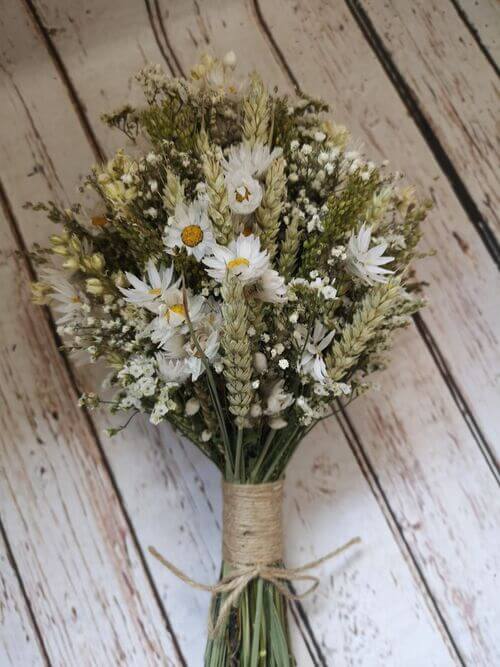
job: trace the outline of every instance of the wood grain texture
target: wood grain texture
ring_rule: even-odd
[[[76,399],[43,312],[30,303],[26,272],[23,260],[15,256],[16,246],[2,215],[1,226],[2,261],[0,268],[3,307],[12,315],[1,323],[2,356],[0,366],[0,503],[3,522],[51,662],[56,665],[77,664],[83,652],[88,664],[159,664],[164,655],[171,666],[180,664],[146,579],[137,553],[100,456],[82,414],[75,405]]]
[[[48,665],[35,628],[31,614],[25,599],[13,564],[9,556],[7,546],[0,532],[0,664],[5,667],[17,667],[21,665],[28,667],[40,667]]]
[[[422,314],[422,318],[487,441],[498,456],[500,452],[500,423],[495,417],[495,408],[500,399],[500,384],[497,369],[500,322],[498,303],[499,276],[496,268],[415,126],[405,113],[404,107],[345,6],[339,1],[325,4],[318,0],[292,10],[293,2],[279,0],[271,4],[262,4],[263,15],[277,43],[301,86],[331,102],[336,118],[350,127],[355,137],[364,142],[370,154],[379,159],[388,158],[393,168],[402,170],[421,192],[432,194],[435,206],[425,227],[423,249],[436,249],[436,255],[416,265],[417,276],[429,284],[424,291],[429,303]]]
[[[0,514],[52,665],[84,664],[179,665],[180,661],[146,577],[141,561],[91,430],[75,402],[77,398],[42,310],[31,305],[25,261],[14,254],[19,248],[10,231],[6,217],[1,216],[1,278],[3,315],[1,324],[0,475]],[[14,170],[11,177],[52,183],[45,194],[57,197],[64,189],[42,135],[49,128],[78,136],[79,125],[69,128],[55,107],[52,118],[46,117],[46,127],[35,121],[36,106],[29,109],[22,95],[23,84],[30,87],[36,100],[50,99],[58,84],[49,71],[30,69],[27,59],[17,71],[9,70],[15,54],[13,34],[19,49],[28,24],[22,13],[3,13],[2,20],[8,22],[9,30],[3,24],[1,100],[1,127],[10,130],[1,134],[3,164],[16,163],[21,172]],[[39,59],[35,43],[24,44],[23,54],[35,64]],[[24,164],[16,160],[22,153],[29,157]],[[16,118],[23,118],[23,126],[16,125]]]
[[[287,488],[288,555],[292,564],[322,553],[352,534],[353,526],[361,527],[367,546],[351,560],[323,569],[323,575],[337,571],[343,580],[327,598],[328,588],[308,602],[313,633],[305,641],[317,643],[314,664],[297,632],[299,665],[332,663],[347,664],[374,656],[372,664],[421,664],[422,660],[438,665],[454,664],[440,626],[411,566],[407,565],[386,521],[338,426],[332,426],[324,436],[311,438],[305,454],[293,463]],[[213,580],[217,574],[220,549],[219,477],[192,447],[179,444],[167,428],[154,430],[137,419],[119,439],[103,444],[142,547],[152,544],[204,581]],[[106,12],[97,2],[94,8],[100,19],[96,25],[93,5],[86,4],[85,10],[75,5],[68,16],[67,6],[52,16],[43,13],[44,22],[50,29],[67,72],[87,109],[87,114],[99,140],[109,140],[109,132],[100,130],[94,122],[103,106],[100,98],[116,57],[112,44],[100,49],[95,45],[97,24],[102,31],[101,40],[112,33],[113,22],[130,27],[128,36],[120,32],[120,50],[126,42],[127,66],[116,70],[112,84],[125,90],[128,73],[142,62],[142,53],[154,48],[153,31],[147,37],[138,3],[123,4],[127,22],[115,10]],[[185,587],[154,562],[152,570],[188,664],[199,664],[204,634],[193,637],[192,628],[204,625],[208,598]],[[71,173],[67,174],[68,151],[74,164],[85,165],[83,152],[71,131],[66,138],[54,133],[46,136],[57,177],[65,184],[73,183]],[[35,187],[24,178],[7,183],[17,215],[26,189]],[[19,217],[25,238],[42,239],[47,232],[30,224],[32,216]],[[331,525],[331,501],[340,491],[345,497],[341,517]],[[406,641],[402,629],[410,626],[418,642],[418,651]],[[67,36],[71,29],[78,32],[81,51],[75,55],[74,40]],[[51,110],[40,106],[36,112],[41,124]],[[35,186],[43,193],[49,186],[40,179]],[[58,94],[58,106],[68,111],[67,102]],[[140,54],[136,66],[128,60],[134,52]],[[96,423],[100,428],[107,422],[96,415]],[[381,574],[373,579],[374,563]],[[125,101],[117,92],[114,102]],[[22,165],[30,159],[17,156]],[[306,531],[307,540],[297,539]],[[343,564],[349,565],[344,576]]]
[[[499,63],[500,59],[500,5],[497,0],[453,0],[453,2],[466,20],[478,40],[488,52],[494,62]]]
[[[494,588],[495,555],[498,545],[496,518],[479,523],[470,505],[485,508],[498,497],[494,480],[416,331],[409,331],[398,341],[391,370],[380,377],[382,395],[367,397],[350,413],[388,498],[414,548],[415,555],[464,655],[486,665],[498,655],[493,633],[499,608],[492,596],[487,603],[485,599]],[[237,46],[243,68],[264,71],[269,82],[282,84],[287,67],[293,69],[302,87],[330,100],[340,115],[379,157],[389,157],[438,196],[439,207],[426,237],[450,256],[425,261],[432,278],[431,298],[439,297],[441,305],[425,318],[430,328],[443,327],[436,339],[449,341],[448,329],[460,328],[462,355],[468,331],[465,317],[459,323],[449,307],[444,315],[442,290],[462,300],[460,271],[449,271],[461,263],[460,252],[455,253],[441,227],[446,224],[451,208],[457,234],[467,234],[484,265],[476,265],[477,304],[483,303],[483,269],[495,279],[489,260],[447,184],[432,181],[440,172],[411,122],[405,119],[403,108],[348,13],[338,5],[327,14],[324,8],[276,2],[262,4],[264,18],[285,59],[284,64],[254,26],[253,6],[241,3],[200,8],[195,25],[191,19],[196,7],[165,5],[163,15],[170,46],[186,68],[197,50],[211,48],[220,52]],[[449,604],[450,588],[457,599],[472,596],[477,602],[464,616],[464,610]],[[462,536],[470,533],[475,544],[487,542],[487,549],[472,552]],[[488,418],[490,427],[497,429],[492,396]],[[490,357],[494,377],[496,348],[493,336]],[[492,288],[490,333],[494,331],[494,296]],[[415,522],[415,506],[422,511],[422,523]],[[476,385],[471,403],[477,405]],[[398,405],[393,410],[388,398]],[[477,362],[469,360],[469,370]],[[470,306],[476,301],[471,294]]]
[[[363,0],[359,5],[364,9],[390,58],[403,78],[411,96],[452,164],[455,178],[463,183],[486,221],[500,238],[500,174],[498,114],[499,91],[497,74],[490,65],[473,36],[451,3],[421,0],[409,4],[389,0],[382,3],[371,0]]]

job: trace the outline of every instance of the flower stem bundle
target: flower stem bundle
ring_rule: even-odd
[[[394,330],[405,326],[423,302],[408,266],[417,255],[420,227],[429,207],[383,166],[376,165],[350,144],[346,129],[329,121],[325,103],[303,96],[292,98],[268,90],[258,75],[240,81],[234,77],[235,54],[228,54],[221,60],[205,55],[187,79],[167,78],[157,66],[147,66],[137,77],[147,99],[144,108],[123,107],[104,117],[109,126],[123,130],[134,147],[93,168],[85,182],[86,202],[67,209],[37,203],[57,227],[47,248],[36,247],[32,254],[40,265],[39,281],[33,284],[33,300],[53,307],[65,349],[92,362],[102,361],[110,367],[106,402],[96,393],[83,395],[81,404],[91,409],[103,405],[113,413],[145,413],[153,424],[168,422],[192,442],[220,469],[225,482],[224,539],[221,580],[216,586],[200,586],[162,559],[181,579],[213,593],[212,627],[205,658],[205,666],[294,666],[287,623],[288,581],[318,582],[307,570],[321,561],[291,571],[285,567],[279,522],[282,484],[288,462],[309,430],[370,388],[369,374],[383,367]]]

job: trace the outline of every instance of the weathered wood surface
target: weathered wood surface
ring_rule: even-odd
[[[20,582],[17,577],[13,564],[9,556],[7,546],[0,533],[0,664],[6,667],[16,667],[20,665],[28,667],[41,667],[47,664],[45,658],[42,647],[39,642],[26,600],[23,595]]]
[[[143,430],[140,426],[126,433],[125,439],[128,444],[128,456],[123,451],[123,442],[111,444],[109,452],[116,452],[116,458],[110,455],[116,479],[124,480],[122,490],[129,512],[133,518],[135,511],[141,512],[138,532],[145,546],[152,542],[174,557],[178,548],[179,557],[190,572],[200,572],[200,563],[206,563],[206,543],[211,551],[207,578],[214,578],[218,566],[219,540],[217,516],[210,512],[207,519],[207,500],[201,492],[201,498],[193,497],[192,486],[196,491],[196,469],[189,457],[186,465],[182,466],[182,457],[177,452],[177,458],[181,465],[165,457],[164,465],[158,465],[164,453],[158,454],[159,443],[157,436],[150,437],[150,443],[146,441]],[[368,495],[359,506],[353,506],[351,524],[356,525],[360,516],[368,517],[372,532],[366,531],[364,536],[366,540],[382,542],[379,551],[384,560],[389,556],[394,563],[390,571],[378,580],[376,586],[377,594],[368,598],[367,613],[375,633],[380,637],[379,644],[373,641],[372,648],[382,654],[390,645],[392,654],[405,662],[411,658],[414,649],[406,649],[396,625],[389,634],[383,627],[378,617],[378,598],[392,599],[392,606],[399,609],[400,618],[405,618],[421,636],[422,652],[441,656],[442,649],[436,649],[436,632],[425,613],[421,611],[422,602],[410,579],[404,562],[386,527],[375,502]],[[190,656],[200,656],[202,637],[197,646],[189,632],[188,618],[193,618],[193,610],[198,613],[199,625],[205,621],[206,598],[187,589],[155,564],[154,571],[167,582],[169,594],[173,586],[176,601],[187,599],[189,604],[176,604],[172,615],[169,607],[168,612],[174,626],[179,628],[179,640],[186,653],[186,658],[190,665]],[[362,578],[372,590],[372,563],[366,559],[360,566]],[[183,515],[182,510],[170,512],[171,500],[183,505],[183,490],[186,485],[188,513]],[[343,587],[345,596],[357,597],[358,585],[354,580],[351,591],[348,586]],[[350,620],[343,616],[343,622],[338,624],[338,630],[347,637]],[[316,552],[318,556],[331,545],[333,535],[329,536]],[[355,466],[353,475],[358,477],[361,488],[367,488]],[[218,485],[218,481],[213,476],[208,478],[213,491]],[[172,548],[172,537],[180,532],[179,544]],[[51,147],[52,163],[56,164],[58,152]],[[75,151],[75,137],[70,134],[68,140]],[[23,230],[29,221],[23,216],[20,223]],[[204,529],[200,538],[195,535],[200,524]],[[146,502],[144,497],[149,491],[154,502]],[[171,487],[167,494],[163,489],[165,479]],[[330,637],[327,624],[322,630],[323,636]],[[95,77],[88,77],[93,80],[92,91],[98,90]],[[352,457],[344,444],[344,448],[353,468]],[[165,526],[165,537],[158,530],[158,526]],[[58,136],[54,141],[59,147],[62,139]],[[66,155],[64,142],[60,149],[62,155]],[[351,474],[345,474],[346,479],[353,483]],[[325,453],[318,452],[319,459],[324,458]],[[15,192],[19,189],[20,183],[16,181]],[[165,517],[172,518],[171,522],[167,525]],[[106,63],[101,61],[102,68],[106,71]],[[131,480],[131,472],[139,474]],[[401,615],[402,604],[407,611]],[[170,437],[169,450],[174,445]],[[292,516],[298,512],[292,507]],[[188,452],[193,457],[193,452],[189,447]],[[209,473],[202,471],[206,479]],[[407,583],[396,585],[395,581]],[[339,431],[338,439],[343,442]],[[315,470],[316,466],[311,465],[311,470]],[[422,615],[423,622],[417,620]],[[143,441],[147,446],[141,448]],[[138,25],[136,19],[132,25]],[[200,604],[196,601],[205,599]],[[344,536],[340,533],[339,540]]]
[[[363,0],[355,5],[362,7],[394,65],[404,80],[406,88],[400,91],[403,97],[413,99],[433,134],[429,139],[432,147],[437,147],[438,154],[451,163],[451,177],[466,199],[469,194],[478,210],[470,209],[471,221],[480,227],[487,223],[500,239],[500,173],[498,116],[499,100],[498,76],[467,27],[451,3],[422,0],[410,2]],[[361,21],[364,14],[360,12]]]
[[[76,393],[71,385],[43,311],[30,303],[27,271],[23,260],[14,254],[18,248],[8,228],[6,217],[2,216],[0,282],[2,286],[2,306],[10,316],[2,318],[1,328],[2,354],[0,366],[1,401],[0,406],[0,502],[2,522],[36,618],[49,659],[56,665],[77,664],[83,652],[89,664],[157,664],[164,655],[169,665],[180,665],[173,644],[147,580],[141,561],[92,433],[76,404]]]
[[[398,344],[397,356],[412,348],[412,359],[396,365],[390,377],[382,376],[382,395],[368,404],[361,404],[354,420],[362,441],[349,445],[338,424],[331,423],[304,444],[300,460],[294,459],[287,481],[287,550],[291,565],[320,554],[358,531],[364,538],[364,547],[351,557],[322,569],[325,587],[305,604],[313,638],[302,621],[296,634],[300,665],[321,664],[447,665],[457,661],[453,641],[483,665],[493,655],[489,645],[496,612],[485,614],[488,604],[494,609],[493,586],[489,587],[494,513],[485,518],[485,505],[493,494],[488,470],[423,343],[413,330]],[[23,199],[54,197],[68,202],[79,177],[101,146],[108,152],[123,140],[98,126],[98,113],[136,94],[127,86],[128,75],[147,59],[159,61],[162,50],[175,71],[192,63],[199,48],[237,49],[243,68],[264,67],[269,80],[284,87],[290,85],[250,5],[166,3],[164,8],[148,2],[148,7],[130,0],[112,8],[100,2],[36,4],[63,67],[58,73],[31,27],[17,25],[15,49],[10,52],[8,72],[13,73],[8,89],[18,102],[5,113],[17,131],[2,142],[2,157],[10,164],[5,183],[25,243],[46,238],[49,231],[36,217],[21,210]],[[213,580],[217,574],[219,553],[219,479],[192,447],[178,442],[168,429],[155,430],[138,420],[118,440],[102,444],[142,550],[152,543],[202,580]],[[204,636],[191,630],[204,624],[207,598],[185,587],[155,563],[147,562],[188,666],[199,664]],[[86,133],[61,80],[66,73],[85,109],[89,124]],[[482,543],[485,556],[470,548],[464,535]],[[419,146],[407,123],[398,135]],[[429,583],[434,595],[438,579],[450,579],[438,586],[438,606],[427,593]],[[48,101],[42,104],[40,92],[50,82]],[[452,621],[450,638],[439,614]],[[319,80],[312,77],[300,83],[310,89]],[[104,416],[93,417],[99,430],[106,425]],[[461,213],[459,233],[466,218],[455,202],[453,211]],[[366,451],[376,465],[375,472],[366,465]],[[318,643],[309,656],[302,635],[309,644]],[[428,395],[412,408],[417,392]],[[337,580],[328,586],[326,575],[334,573]],[[405,436],[390,430],[401,423]],[[92,377],[79,374],[80,382],[92,382]],[[460,484],[450,482],[450,467]],[[288,59],[291,68],[298,58],[291,55]],[[403,396],[395,403],[394,389]]]
[[[498,65],[500,58],[500,3],[496,0],[454,0],[454,4],[467,22],[476,38],[488,53],[493,61]]]
[[[498,316],[495,312],[498,284],[493,264],[445,180],[434,183],[439,169],[369,49],[348,11],[339,4],[295,5],[280,1],[261,4],[262,19],[279,51],[271,51],[264,32],[256,30],[252,4],[233,3],[230,12],[223,12],[223,2],[211,10],[206,5],[201,8],[194,28],[185,6],[174,9],[165,3],[164,22],[170,46],[185,69],[193,59],[195,49],[217,47],[223,50],[237,42],[242,67],[266,72],[269,81],[286,84],[280,69],[280,51],[301,87],[332,102],[337,113],[378,157],[386,157],[420,181],[422,188],[433,189],[437,205],[425,237],[429,244],[439,248],[439,256],[422,263],[433,279],[427,291],[431,304],[431,313],[424,316],[437,341],[445,340],[448,353],[454,327],[461,333],[455,352],[463,355],[470,330],[470,346],[478,336],[470,329],[478,323],[445,305],[443,293],[457,304],[468,298],[467,310],[484,303],[484,273],[491,275],[490,310],[487,339],[490,346],[490,409],[485,416],[495,444],[498,426],[493,407],[498,401],[496,370]],[[497,651],[491,608],[493,597],[483,607],[480,601],[494,583],[492,565],[498,539],[494,519],[480,525],[470,511],[471,500],[485,511],[492,499],[497,498],[495,481],[477,448],[419,336],[413,330],[399,340],[391,369],[381,376],[382,395],[366,397],[349,411],[366,453],[386,482],[383,486],[416,557],[431,584],[439,606],[453,630],[463,654],[487,665]],[[450,245],[450,231],[446,225],[451,214],[455,233],[470,240],[475,269],[466,275],[454,269],[463,262],[461,249]],[[465,597],[475,585],[479,601],[471,615],[450,607],[447,601],[451,587]],[[461,536],[465,533],[490,543],[481,563]],[[412,530],[415,503],[430,509],[421,525]],[[477,296],[456,291],[471,280],[475,280]],[[444,534],[439,547],[440,559],[432,557],[436,534]],[[439,444],[434,460],[439,476],[429,466],[429,453]],[[471,386],[471,405],[477,406],[478,384]],[[473,366],[480,375],[476,361],[468,360],[467,383]],[[484,586],[476,567],[487,577],[491,584]],[[400,431],[391,432],[391,426],[400,423]],[[471,573],[471,581],[464,582],[464,572]],[[386,397],[398,403],[395,411]],[[463,527],[451,531],[457,520]],[[444,496],[450,499],[444,504],[439,500]],[[182,61],[182,53],[192,56]],[[477,630],[470,634],[471,623]]]

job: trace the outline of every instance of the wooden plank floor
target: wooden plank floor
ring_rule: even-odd
[[[318,428],[291,463],[286,485],[286,550],[291,566],[318,556],[357,533],[364,539],[361,549],[320,569],[322,588],[291,610],[292,628],[299,667],[500,665],[500,590],[500,504],[498,462],[500,447],[500,367],[498,91],[497,71],[500,7],[495,0],[386,0],[203,0],[121,0],[117,4],[92,0],[8,0],[0,12],[0,538],[0,666],[201,665],[208,597],[187,587],[151,559],[146,549],[151,543],[200,580],[215,580],[220,558],[220,495],[218,474],[193,447],[164,427],[156,429],[140,418],[111,442],[103,433],[110,420],[105,414],[86,414],[75,407],[78,391],[91,388],[97,377],[94,369],[73,367],[59,353],[50,314],[30,305],[28,283],[35,271],[23,253],[33,243],[47,240],[51,225],[23,207],[25,200],[74,201],[81,175],[124,142],[100,124],[100,112],[139,98],[129,76],[150,60],[176,75],[185,73],[201,52],[236,50],[242,73],[258,68],[270,83],[287,92],[298,87],[330,101],[336,118],[348,125],[375,159],[387,159],[436,201],[422,244],[438,251],[416,269],[426,283],[429,307],[397,341],[393,366],[377,378],[381,390],[358,401],[346,414]]]

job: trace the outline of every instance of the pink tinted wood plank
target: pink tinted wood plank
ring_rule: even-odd
[[[191,447],[179,450],[178,444],[167,429],[145,428],[138,419],[117,441],[104,444],[141,543],[145,546],[152,543],[192,574],[206,581],[213,580],[217,573],[220,549],[218,477]],[[372,582],[372,561],[361,557],[356,576],[342,584],[342,594],[346,600],[361,598],[353,614],[360,619],[370,619],[373,652],[382,657],[388,650],[397,664],[417,664],[417,658],[435,659],[442,664],[449,664],[450,658],[417,588],[340,431],[337,426],[329,435],[338,441],[339,460],[331,464],[342,471],[342,480],[359,491],[347,514],[352,525],[363,523],[365,540],[371,545],[376,545],[381,571],[383,562],[390,562],[392,567]],[[189,664],[199,664],[204,633],[193,637],[192,626],[201,627],[205,623],[206,597],[187,588],[153,562],[153,574],[168,605],[169,615]],[[73,69],[68,70],[89,112],[89,118],[94,119],[102,109],[98,95],[110,68],[103,54],[108,52],[111,63],[116,57],[110,44],[107,51],[95,47],[101,58],[97,63],[84,40],[95,39],[94,7],[87,2],[85,8],[73,7],[70,12],[71,26],[75,25],[87,56]],[[311,622],[323,637],[328,659],[334,649],[349,655],[348,646],[353,624],[346,615],[339,613],[334,635],[330,631],[335,605],[328,607],[324,595],[312,603],[318,610]],[[349,522],[345,521],[329,532],[318,531],[310,526],[315,541],[310,548],[318,556],[352,534]],[[143,30],[139,11],[132,20],[125,3],[120,6],[127,14],[130,33],[128,38],[119,38],[128,46],[124,59],[134,52],[137,35],[141,35],[141,48],[151,50],[152,36],[148,40]],[[56,42],[66,64],[66,49],[71,50],[74,40],[64,38],[70,28],[66,14],[58,12],[47,24],[59,38]],[[65,164],[65,144],[63,138],[48,133],[46,137],[54,164]],[[99,13],[99,26],[103,39],[111,33],[115,21],[123,25],[115,9]],[[313,494],[307,505],[310,511],[316,507],[323,517],[328,518],[329,496]],[[419,654],[404,641],[401,625],[410,626],[419,640]],[[292,538],[288,541],[291,562],[300,562],[304,546]],[[9,183],[9,191],[14,192],[17,202],[30,183],[21,178]],[[293,502],[290,511],[289,525],[299,533],[302,520],[297,505]],[[311,458],[328,459],[328,438],[323,440],[319,451],[309,447]],[[397,622],[387,624],[387,612],[379,615],[381,599],[385,600],[388,610],[397,610]],[[313,475],[321,466],[312,461],[307,464],[312,486],[321,484],[322,475],[316,483]],[[125,90],[129,70],[124,68],[115,72],[113,80],[121,81]],[[299,665],[311,664],[302,644],[298,644]],[[301,460],[294,462],[297,479],[304,477]],[[26,236],[30,233],[27,218],[21,222]],[[362,658],[363,641],[357,643],[356,653]],[[77,152],[78,146],[72,137],[72,150]],[[102,427],[106,422],[96,416],[96,422]],[[109,132],[102,132],[102,137],[109,140]],[[125,100],[117,95],[116,103]],[[342,571],[340,562],[335,571]]]
[[[10,314],[1,324],[2,355],[0,365],[0,501],[3,522],[51,662],[56,665],[77,664],[84,652],[90,664],[115,664],[125,661],[153,665],[165,659],[169,665],[180,665],[175,649],[152,594],[131,535],[93,437],[83,416],[75,405],[76,398],[42,310],[31,304],[24,261],[15,255],[17,246],[9,230],[6,218],[1,216],[2,263],[0,269],[3,309]]]
[[[422,113],[447,155],[485,220],[496,236],[500,238],[500,162],[498,154],[499,137],[498,126],[498,104],[499,92],[497,75],[468,29],[451,3],[421,0],[407,4],[390,0],[382,3],[371,0],[363,0],[362,6]]]
[[[475,34],[480,42],[488,52],[497,65],[500,59],[500,3],[496,0],[452,0]]]
[[[2,518],[51,661],[56,665],[77,664],[84,653],[89,664],[115,664],[125,661],[131,664],[181,664],[147,579],[146,574],[94,438],[83,414],[75,407],[76,396],[42,310],[31,306],[25,265],[14,253],[18,247],[8,228],[6,218],[2,217],[2,251],[1,282],[3,298],[1,384],[0,502]],[[22,13],[8,8],[2,13],[1,145],[4,166],[9,164],[9,175],[35,185],[38,179],[51,185],[43,194],[57,198],[65,192],[43,137],[46,128],[87,144],[79,124],[68,125],[57,101],[58,84],[50,68],[45,68],[35,41],[23,41],[28,24]],[[41,124],[35,122],[36,109],[44,100],[54,104]],[[23,66],[13,69],[14,44],[23,51]],[[36,103],[28,107],[21,91],[24,85],[31,89]]]
[[[392,370],[380,377],[384,398],[391,395],[398,409],[397,415],[387,409],[385,400],[373,396],[360,404],[354,413],[356,426],[363,430],[362,446],[367,446],[379,476],[387,469],[383,486],[404,528],[418,522],[407,523],[415,503],[422,508],[422,524],[417,538],[412,537],[418,563],[439,595],[439,604],[464,650],[485,665],[496,653],[493,630],[498,608],[495,597],[486,598],[493,590],[493,564],[498,548],[495,518],[479,523],[470,510],[471,503],[483,508],[497,496],[494,480],[422,342],[414,330],[407,332],[398,344]],[[272,7],[266,2],[264,16],[272,15],[271,29],[292,70],[303,68],[299,81],[302,87],[330,99],[347,122],[380,154],[383,146],[387,156],[392,155],[423,183],[432,184],[460,222],[465,234],[469,235],[488,271],[489,261],[449,187],[435,184],[429,178],[427,162],[433,165],[431,175],[439,176],[439,170],[413,125],[405,119],[404,111],[348,13],[337,11],[334,18],[318,6],[308,12],[303,6],[275,3]],[[203,5],[194,24],[187,6],[165,6],[163,14],[170,45],[187,70],[196,50],[212,49],[219,53],[237,46],[243,70],[256,68],[265,73],[268,82],[285,85],[279,59],[264,40],[265,30],[259,35],[255,30],[251,4],[233,3],[229,9],[219,2]],[[447,293],[457,299],[457,278],[445,264],[432,259],[423,264],[433,270],[433,278],[446,283]],[[450,585],[458,597],[478,599],[473,616],[465,620],[449,597]],[[404,441],[394,440],[389,429],[395,416],[404,429]],[[474,535],[473,542],[487,544],[484,550],[471,551],[460,535]],[[364,405],[375,405],[385,418],[385,430],[370,411],[365,415]],[[431,464],[427,459],[429,441],[441,443]],[[400,489],[391,477],[391,472],[405,476]],[[370,82],[358,78],[360,67],[370,72]],[[475,260],[477,288],[484,282]],[[461,526],[460,534],[449,532],[456,522]],[[338,34],[336,47],[329,39],[334,30]],[[495,357],[494,340],[490,340],[492,364]],[[460,253],[452,254],[451,262],[459,263]],[[443,465],[441,474],[435,475],[434,468]],[[446,220],[443,206],[440,212],[442,222]],[[326,75],[324,62],[332,69]],[[497,428],[490,413],[491,428]],[[414,470],[417,466],[420,474],[416,478]],[[443,508],[441,497],[448,499]],[[483,586],[483,576],[490,582]],[[405,359],[407,349],[412,353]]]
[[[21,591],[20,583],[8,554],[7,546],[0,533],[0,664],[5,667],[40,667],[47,664],[42,647],[39,642],[28,607]]]

